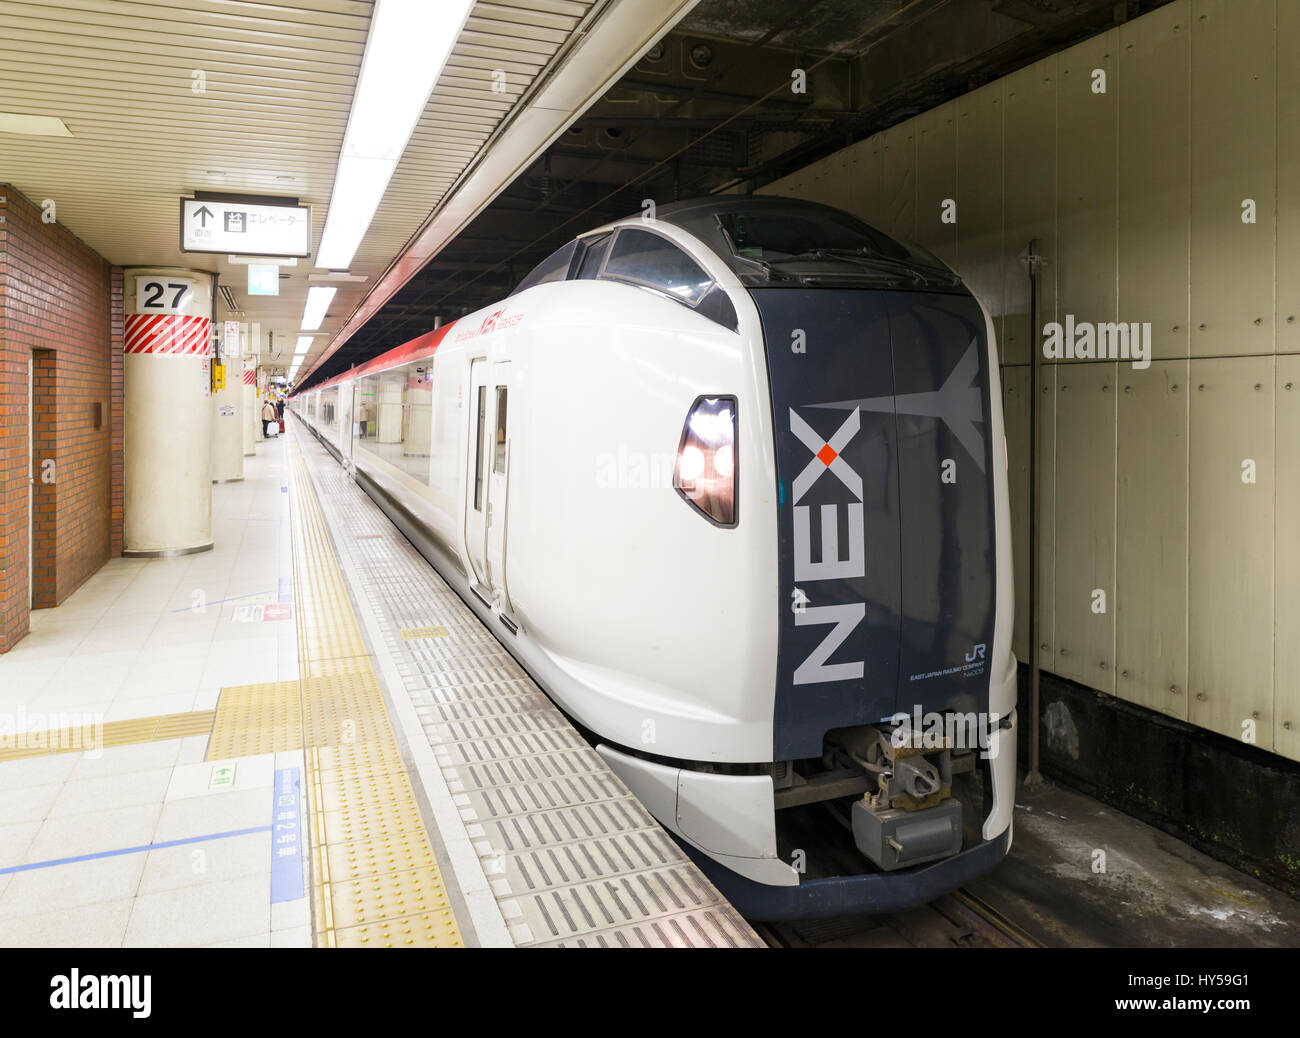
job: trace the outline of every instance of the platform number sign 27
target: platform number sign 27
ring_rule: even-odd
[[[137,281],[137,311],[142,314],[182,314],[193,300],[193,282],[188,280],[162,277],[139,277]]]

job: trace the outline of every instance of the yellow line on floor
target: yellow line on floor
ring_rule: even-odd
[[[290,464],[295,610],[299,639],[301,728],[312,834],[313,893],[317,946],[464,946],[432,847],[422,820],[375,673],[350,601],[318,500],[295,436],[287,442]]]
[[[86,715],[88,723],[37,732],[0,732],[0,762],[30,757],[69,752],[78,752],[145,742],[166,740],[206,734],[213,728],[215,712],[211,710],[152,716],[96,725],[91,715]],[[54,713],[54,718],[61,719],[67,716]]]

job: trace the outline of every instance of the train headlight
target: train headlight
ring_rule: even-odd
[[[675,468],[674,486],[686,501],[717,525],[731,527],[737,523],[735,494],[737,477],[735,452],[737,400],[733,397],[700,397],[694,404],[686,419]]]
[[[706,465],[704,453],[698,448],[692,445],[687,445],[680,451],[678,466],[680,478],[683,485],[693,484],[703,475]]]

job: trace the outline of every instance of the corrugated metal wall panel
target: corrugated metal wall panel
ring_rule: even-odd
[[[1277,357],[1276,390],[1276,460],[1277,478],[1275,528],[1276,647],[1275,654],[1275,721],[1274,748],[1278,753],[1300,761],[1300,636],[1300,536],[1296,536],[1300,528],[1300,354]]]
[[[1267,750],[1273,746],[1274,612],[1274,357],[1191,360],[1189,519],[1189,721],[1239,740],[1246,724],[1255,723],[1257,745]],[[1243,481],[1243,464],[1254,463],[1255,483]]]
[[[1273,319],[1274,229],[1276,225],[1276,115],[1275,38],[1276,0],[1193,0],[1192,9],[1191,76],[1191,299],[1192,303],[1191,356],[1198,357],[1273,353]],[[1243,223],[1243,202],[1255,203],[1255,223]]]
[[[1145,373],[1121,364],[1118,369],[1118,408],[1115,614],[1116,632],[1116,693],[1127,700],[1187,720],[1188,502],[1188,364],[1186,360],[1158,361]]]
[[[1188,3],[1182,0],[1120,27],[1117,93],[1119,132],[1118,146],[1119,264],[1118,303],[1121,313],[1137,316],[1152,323],[1154,356],[1159,358],[1188,357],[1189,333],[1189,227],[1187,217],[1190,205],[1189,46]]]

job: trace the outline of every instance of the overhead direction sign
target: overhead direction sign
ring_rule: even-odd
[[[235,201],[215,201],[200,199],[181,199],[181,252],[234,253],[247,256],[309,257],[311,248],[311,209],[310,205],[264,204]]]

